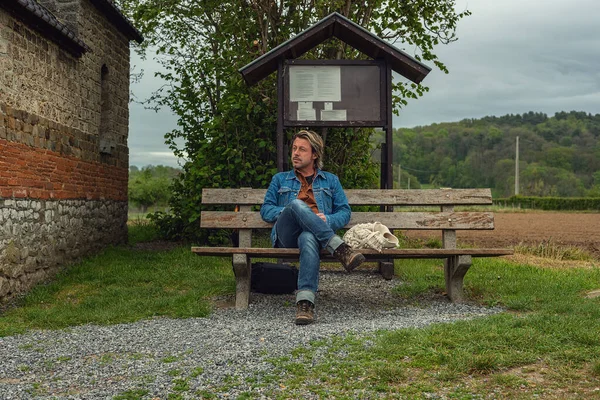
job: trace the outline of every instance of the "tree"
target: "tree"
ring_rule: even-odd
[[[593,184],[588,193],[588,196],[595,197],[600,197],[600,171],[596,171],[593,175]]]
[[[575,154],[574,149],[566,147],[551,147],[544,152],[544,160],[547,165],[553,167],[571,170]]]
[[[532,196],[548,196],[571,197],[580,197],[586,194],[584,186],[578,178],[572,172],[560,168],[550,167],[537,163],[531,163],[526,167],[521,176],[522,185],[524,189],[522,194]]]
[[[275,79],[273,75],[250,89],[241,79],[238,69],[305,29],[333,11],[338,12],[385,39],[418,49],[415,58],[431,62],[446,73],[446,65],[434,54],[434,46],[456,41],[455,29],[459,20],[468,15],[469,11],[455,12],[453,0],[417,0],[408,2],[401,0],[280,0],[119,0],[120,4],[146,38],[141,51],[153,48],[166,71],[158,74],[167,84],[150,99],[156,107],[169,107],[178,117],[178,128],[166,135],[167,142],[176,155],[187,157],[183,173],[174,186],[174,195],[171,202],[172,210],[186,228],[185,234],[195,235],[200,209],[201,187],[266,187],[275,169],[276,102]],[[338,174],[346,187],[366,187],[377,185],[377,169],[366,151],[372,129],[334,129],[327,134],[326,168]],[[352,49],[338,40],[330,40],[304,56],[308,58],[342,59],[360,56]],[[394,86],[395,112],[410,99],[416,99],[427,90],[426,86],[399,81]]]
[[[140,170],[135,166],[130,166],[130,173],[128,185],[128,196],[131,203],[141,208],[143,213],[147,212],[148,207],[156,205],[166,206],[170,198],[171,194],[170,186],[172,181],[179,175],[180,170],[171,167],[161,166],[152,166],[148,165]]]
[[[495,163],[494,169],[495,171],[495,183],[493,186],[492,184],[494,197],[508,197],[515,194],[514,187],[515,181],[515,177],[514,173],[515,169],[515,161],[510,159],[501,159]]]

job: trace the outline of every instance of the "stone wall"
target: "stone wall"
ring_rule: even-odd
[[[96,136],[96,146],[102,137],[108,137],[114,144],[113,156],[120,159],[123,166],[128,162],[127,140],[128,130],[129,76],[129,40],[108,22],[103,15],[87,1],[82,0],[81,15],[79,19],[79,36],[91,49],[80,58],[76,58],[0,9],[0,103],[84,133]],[[102,113],[110,123],[100,131]],[[102,70],[104,66],[107,70],[104,86],[102,80]],[[102,97],[103,85],[106,93],[104,103]],[[100,160],[99,147],[96,155]]]
[[[123,243],[127,240],[128,118],[129,86],[129,40],[97,9],[87,0],[79,0],[78,16],[66,15],[71,22],[76,21],[78,37],[91,49],[77,58],[0,8],[0,302],[7,300],[57,272],[60,268],[109,244]]]
[[[111,244],[119,244],[126,240],[127,202],[74,200],[60,200],[56,201],[25,199],[0,199],[0,249],[2,249],[0,259],[0,299],[6,299],[27,290],[36,283],[51,277],[62,266],[81,257],[97,251]]]

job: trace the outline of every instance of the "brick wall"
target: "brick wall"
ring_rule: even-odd
[[[124,162],[112,157],[113,164],[102,162],[98,149],[98,136],[84,133],[22,111],[18,111],[0,104],[0,197],[9,198],[62,199],[75,199],[127,201],[127,190],[128,168]]]
[[[0,139],[0,198],[62,199],[112,200],[127,201],[127,183],[128,173],[127,169],[111,167],[97,162],[86,162],[75,157],[62,155],[56,152],[32,148],[22,144],[10,142]]]
[[[69,16],[70,21],[76,21],[78,36],[92,49],[78,59],[4,11],[0,8],[0,302],[15,296],[40,281],[52,276],[59,268],[111,244],[123,243],[127,239],[128,119],[129,85],[129,41],[87,0],[69,0],[79,3],[79,16]]]

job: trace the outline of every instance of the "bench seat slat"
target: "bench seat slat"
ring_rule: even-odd
[[[345,192],[350,205],[428,206],[443,205],[492,205],[492,197],[490,188],[484,189],[390,189],[386,190],[376,189],[346,189]],[[218,189],[204,188],[202,192],[202,203],[222,205],[228,204],[239,205],[259,205],[263,203],[266,189]]]
[[[514,254],[512,249],[480,248],[468,248],[464,249],[386,249],[381,253],[375,250],[369,249],[360,249],[359,251],[370,258],[444,258],[451,256],[467,255],[479,257],[490,257]],[[192,247],[192,251],[198,255],[215,256],[229,256],[233,254],[246,254],[252,257],[275,258],[298,258],[300,250],[291,248],[242,248],[220,247]],[[322,259],[333,259],[331,255],[324,249],[321,254]]]
[[[379,221],[391,229],[420,230],[438,230],[443,229],[466,230],[494,230],[493,212],[396,212],[392,213],[374,212],[353,212],[350,223],[346,227],[348,228],[360,223],[365,223]],[[202,211],[201,216],[201,228],[250,229],[270,228],[273,224],[264,222],[261,218],[260,213],[255,211],[245,212],[211,211]]]

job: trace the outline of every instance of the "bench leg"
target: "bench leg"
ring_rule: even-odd
[[[393,279],[394,273],[394,262],[393,260],[390,260],[386,261],[380,261],[379,264],[379,271],[384,279],[389,280]]]
[[[452,302],[460,302],[464,301],[463,294],[463,281],[464,277],[472,263],[472,256],[452,256],[445,260],[444,271],[445,269],[445,275],[446,291],[448,296]]]
[[[251,269],[250,258],[243,254],[235,254],[233,257],[233,266],[236,282],[236,309],[241,310],[248,309],[251,285]]]

